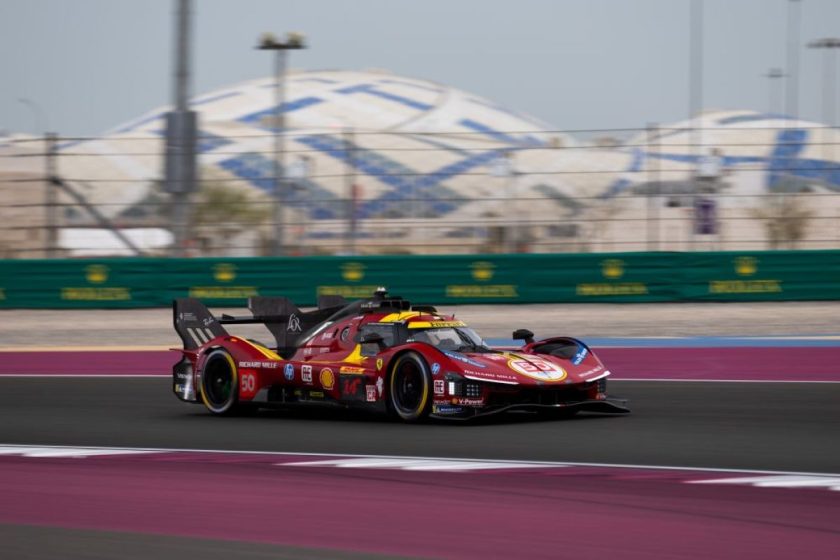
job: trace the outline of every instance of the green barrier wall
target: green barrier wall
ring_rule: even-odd
[[[339,294],[349,298],[368,297],[380,284],[416,302],[439,304],[478,303],[723,301],[840,300],[840,251],[778,251],[770,252],[562,254],[540,255],[313,257],[225,259],[168,259],[12,260],[0,261],[0,308],[124,308],[168,306],[175,297],[195,296],[214,306],[243,306],[250,295],[283,295],[302,305],[314,305],[319,294]]]

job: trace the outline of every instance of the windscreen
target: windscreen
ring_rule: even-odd
[[[443,328],[434,328],[411,330],[408,342],[421,342],[429,344],[442,350],[463,351],[480,351],[486,349],[486,345],[477,333],[471,329],[466,327],[447,327]]]

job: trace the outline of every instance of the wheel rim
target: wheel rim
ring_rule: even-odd
[[[423,372],[416,362],[412,361],[404,361],[394,373],[393,394],[395,407],[401,412],[407,414],[417,413],[424,400],[425,389],[425,380]]]
[[[226,403],[230,400],[233,389],[233,377],[232,372],[224,359],[218,359],[213,362],[212,367],[207,367],[205,373],[206,377],[205,385],[208,400],[214,405],[220,406]]]

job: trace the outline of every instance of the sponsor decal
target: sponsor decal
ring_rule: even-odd
[[[324,332],[321,336],[322,339],[325,340],[329,340],[333,338],[333,333],[330,331],[326,332]]]
[[[511,381],[515,382],[517,379],[515,375],[505,373],[480,371],[468,370],[464,369],[464,374],[491,380],[498,380]]]
[[[432,413],[441,415],[456,414],[462,413],[464,411],[463,407],[458,406],[434,404],[432,408]]]
[[[364,264],[355,262],[348,262],[341,265],[341,275],[344,280],[352,282],[358,282],[364,278],[364,272],[365,268]]]
[[[121,287],[66,287],[61,289],[61,299],[71,301],[127,301],[132,299],[129,288]]]
[[[341,374],[361,375],[365,373],[365,369],[361,367],[351,366],[341,366],[339,372]]]
[[[350,397],[361,397],[363,385],[363,378],[356,376],[350,377],[341,377],[341,389],[342,395]]]
[[[478,281],[490,281],[494,275],[495,264],[485,261],[478,261],[471,264],[472,278]]]
[[[617,259],[607,259],[601,262],[601,269],[604,277],[610,279],[616,279],[621,278],[624,274],[624,261]]]
[[[324,393],[319,391],[311,391],[307,394],[310,398],[314,398],[323,399],[324,397]]]
[[[582,296],[607,296],[630,295],[644,295],[648,294],[648,289],[645,284],[636,282],[628,283],[616,283],[612,284],[604,283],[598,283],[578,284],[576,288],[576,294]]]
[[[279,366],[277,362],[256,361],[241,361],[238,363],[239,367],[252,368],[275,369]]]
[[[438,375],[440,371],[440,364],[438,363],[433,363],[431,369],[433,377],[434,376]]]
[[[457,352],[447,351],[442,352],[449,357],[455,360],[471,365],[475,367],[484,368],[487,366],[466,356]]]
[[[229,282],[235,279],[236,275],[236,266],[232,264],[224,263],[214,265],[213,272],[214,279],[220,282]]]
[[[319,374],[319,380],[322,387],[327,390],[333,390],[335,383],[335,376],[331,368],[323,368]]]
[[[253,397],[256,392],[256,388],[257,386],[255,373],[249,372],[240,372],[240,396],[248,398]]]
[[[563,368],[547,360],[538,357],[530,356],[526,359],[512,354],[512,357],[508,364],[511,369],[521,374],[538,380],[545,381],[554,382],[563,380],[567,374]]]
[[[586,377],[593,374],[597,373],[603,370],[605,368],[601,365],[597,366],[579,374],[582,377]]]
[[[446,285],[445,292],[447,297],[456,298],[518,298],[517,285],[497,284],[495,285]]]
[[[417,322],[412,322],[407,325],[409,329],[426,328],[438,328],[461,327],[467,327],[466,323],[459,321],[415,321]]]
[[[376,382],[376,387],[379,397],[381,397],[383,393],[384,383],[383,379],[379,378]]]
[[[384,361],[383,363],[383,359],[380,358],[376,360],[376,367],[377,371],[381,371],[383,367]]]
[[[742,278],[736,279],[710,280],[708,286],[708,293],[713,294],[744,294],[767,293],[780,293],[784,291],[782,281],[777,279],[760,279],[750,278],[758,273],[759,259],[749,256],[740,256],[732,260],[735,274]]]
[[[369,298],[378,287],[377,285],[321,285],[316,288],[316,296],[327,295],[339,295],[349,299],[358,299]]]
[[[588,349],[582,345],[578,345],[578,350],[572,358],[571,362],[575,365],[578,365],[583,362],[588,353]]]
[[[246,299],[249,297],[259,295],[257,287],[251,286],[193,286],[189,288],[189,297],[200,299]]]
[[[294,368],[293,364],[289,363],[287,363],[284,368],[284,376],[287,381],[293,381],[294,379]]]
[[[300,333],[301,331],[300,318],[293,312],[289,317],[287,328],[287,332],[292,333]]]
[[[709,293],[714,294],[733,294],[756,293],[783,293],[782,280],[769,279],[767,280],[714,280],[709,282]]]
[[[85,277],[88,282],[94,284],[100,284],[105,282],[108,280],[109,268],[104,265],[93,264],[85,267]]]
[[[313,382],[312,371],[312,365],[302,365],[301,368],[301,378],[303,382],[311,384]]]
[[[440,379],[438,380],[434,380],[434,394],[437,395],[444,395],[445,393],[445,384],[444,380]]]
[[[456,404],[466,406],[484,406],[484,399],[456,398],[458,399],[453,399],[453,404]]]
[[[742,256],[734,259],[733,263],[736,274],[740,276],[752,276],[758,271],[758,259],[747,256]]]
[[[576,295],[589,297],[606,296],[643,295],[648,294],[648,289],[646,284],[638,282],[618,282],[625,274],[625,261],[618,259],[606,259],[601,262],[601,272],[606,282],[584,283],[576,285]]]
[[[377,389],[375,385],[365,385],[366,399],[367,402],[375,402],[377,399]]]

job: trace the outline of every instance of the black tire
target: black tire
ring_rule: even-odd
[[[239,379],[235,362],[229,353],[222,349],[216,349],[211,352],[205,361],[201,378],[201,398],[206,408],[212,413],[218,415],[230,415],[238,410]]]
[[[432,403],[431,392],[432,384],[430,370],[424,359],[415,352],[407,352],[399,357],[392,365],[388,381],[388,408],[392,415],[405,422],[416,422],[426,417],[430,411]]]

